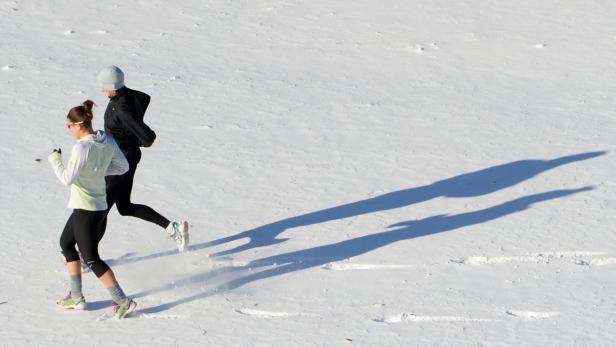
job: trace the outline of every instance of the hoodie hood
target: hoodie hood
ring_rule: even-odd
[[[91,145],[100,146],[104,146],[109,145],[109,144],[114,142],[114,141],[111,135],[106,134],[105,131],[101,130],[97,130],[92,134],[81,139],[79,141],[87,142],[91,142],[93,144]]]
[[[92,136],[93,141],[98,144],[106,144],[108,140],[108,137],[106,133],[102,130],[97,130]]]

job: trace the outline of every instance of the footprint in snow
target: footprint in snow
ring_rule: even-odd
[[[414,314],[408,313],[402,313],[383,317],[375,318],[374,317],[373,321],[383,323],[399,323],[412,322],[416,323],[433,322],[486,322],[491,321],[490,319],[476,318],[469,317],[449,316],[419,316]]]
[[[574,260],[575,265],[588,266],[603,266],[607,265],[616,264],[616,258],[594,258],[596,259],[591,259],[587,260],[583,259],[578,259]]]
[[[386,269],[397,269],[410,268],[412,265],[394,264],[367,264],[345,263],[329,263],[322,266],[322,269],[329,270],[337,271],[358,270],[363,270]]]
[[[184,315],[179,315],[159,314],[150,314],[140,313],[142,314],[138,314],[131,316],[136,318],[155,319],[165,319],[170,320],[183,319],[188,317]]]
[[[259,310],[243,308],[241,309],[236,309],[235,312],[245,315],[258,318],[267,318],[290,317],[296,317],[303,316],[312,317],[316,317],[316,315],[307,313],[280,312],[275,312]]]
[[[557,316],[562,314],[559,312],[539,312],[533,311],[513,310],[507,310],[506,313],[511,316],[524,319],[544,319],[551,318]]]
[[[556,251],[552,252],[544,252],[518,256],[499,256],[495,257],[479,256],[472,256],[461,259],[450,259],[451,262],[467,265],[476,266],[512,263],[527,263],[548,264],[556,260],[569,260],[579,265],[606,265],[616,258],[608,258],[588,260],[584,260],[583,258],[600,256],[606,254],[602,252],[575,251]]]

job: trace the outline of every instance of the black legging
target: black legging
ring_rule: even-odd
[[[131,203],[131,193],[135,174],[137,167],[137,162],[129,163],[129,171],[122,175],[110,176],[106,176],[106,190],[108,207],[99,233],[99,242],[105,234],[107,221],[106,217],[111,208],[115,204],[120,215],[125,216],[133,216],[153,223],[165,228],[169,225],[170,221],[151,208],[145,205],[135,204]]]
[[[98,253],[99,230],[107,211],[91,211],[79,209],[75,209],[69,218],[60,237],[60,246],[67,262],[79,261],[80,257],[75,247],[75,243],[79,247],[79,251],[84,261],[99,278],[109,269],[108,265],[102,261]]]

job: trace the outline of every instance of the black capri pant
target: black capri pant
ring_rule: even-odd
[[[101,229],[101,224],[106,216],[106,211],[91,211],[80,209],[75,209],[69,218],[60,237],[60,245],[63,254],[67,262],[79,261],[80,257],[75,247],[77,245],[83,259],[87,265],[95,274],[99,278],[109,269],[108,265],[102,261],[98,253],[99,233]]]

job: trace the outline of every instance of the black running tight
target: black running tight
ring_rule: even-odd
[[[129,171],[122,175],[110,176],[106,176],[106,188],[108,209],[106,215],[115,204],[120,215],[125,216],[131,216],[145,220],[165,228],[169,225],[170,221],[151,208],[145,205],[135,204],[131,203],[131,195],[135,173],[137,168],[137,163],[129,163]],[[105,233],[107,220],[104,217],[99,234],[99,242]]]
[[[79,261],[80,257],[75,247],[77,245],[84,261],[99,279],[109,269],[108,265],[102,261],[98,253],[99,230],[107,211],[91,211],[79,209],[75,209],[69,218],[60,237],[60,246],[67,262]]]

